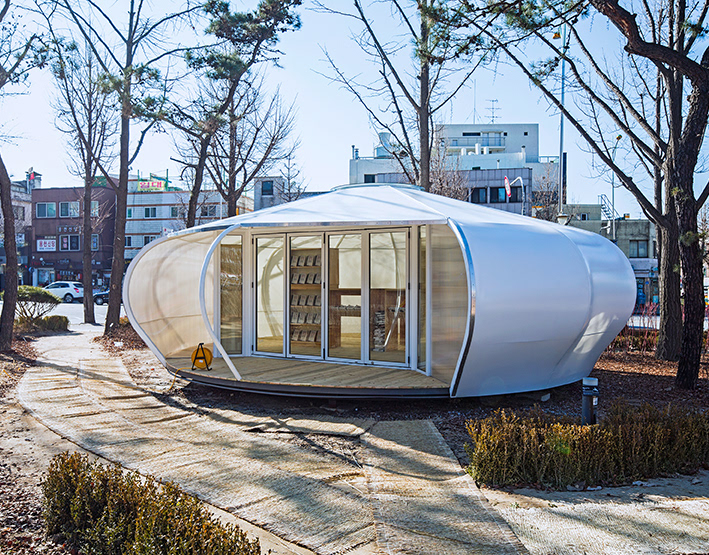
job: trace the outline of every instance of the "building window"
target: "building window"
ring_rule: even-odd
[[[94,251],[98,251],[99,249],[99,235],[97,234],[92,234],[91,237],[91,250]]]
[[[60,218],[79,218],[79,201],[72,201],[70,202],[60,202]]]
[[[521,186],[517,186],[515,187],[511,187],[511,191],[510,202],[519,203],[523,202],[522,197],[522,188]]]
[[[587,213],[582,213],[578,214],[578,216],[581,221],[585,221],[589,220],[589,214]]]
[[[91,217],[99,217],[99,202],[97,201],[91,201]]]
[[[261,185],[262,189],[262,196],[273,196],[273,181],[263,181]]]
[[[178,218],[183,218],[186,216],[186,212],[184,208],[185,207],[177,206],[171,206],[171,218],[177,219]]]
[[[629,245],[629,258],[647,258],[648,254],[648,240],[630,240]]]
[[[147,218],[156,218],[157,216],[157,211],[156,207],[145,207],[144,210],[144,217]]]
[[[217,218],[217,205],[203,205],[200,210],[201,218]]]
[[[127,218],[132,218],[132,208],[127,208],[127,212],[126,214]]]
[[[36,218],[56,218],[56,203],[52,202],[43,202],[41,203],[36,203]]]
[[[528,132],[526,130],[524,133],[524,136],[528,136]]]
[[[472,188],[471,203],[483,204],[487,203],[487,188]]]
[[[127,249],[128,248],[132,246],[132,237],[127,235],[125,237],[124,245]]]
[[[80,251],[80,235],[61,235],[60,238],[60,251]]]
[[[376,179],[376,178],[375,174],[364,174],[364,183],[375,183]]]
[[[479,136],[482,134],[479,132],[463,132],[462,135],[464,137],[470,137]]]
[[[507,201],[507,197],[505,187],[495,187],[490,189],[490,203],[504,203]]]
[[[144,246],[149,244],[151,242],[156,239],[156,236],[149,235],[145,235],[147,236],[144,236]]]
[[[25,217],[25,207],[23,206],[13,206],[13,214],[16,221],[24,221]]]

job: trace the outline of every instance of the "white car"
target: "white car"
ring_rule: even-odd
[[[72,303],[76,299],[83,300],[84,292],[83,285],[79,282],[72,282],[58,281],[47,285],[44,289],[49,291],[61,299],[68,303]]]

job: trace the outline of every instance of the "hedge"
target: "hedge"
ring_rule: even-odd
[[[620,403],[613,406],[597,425],[583,426],[576,420],[551,416],[538,409],[519,414],[512,411],[498,410],[488,418],[468,421],[466,426],[472,442],[465,446],[471,461],[468,471],[477,482],[494,486],[533,485],[558,488],[580,483],[588,486],[624,484],[636,480],[681,472],[692,472],[709,463],[709,414],[674,405],[658,408],[648,405],[634,407]]]
[[[44,513],[48,535],[59,534],[74,548],[87,555],[185,555],[189,554],[238,555],[257,555],[261,553],[258,539],[252,541],[237,527],[231,524],[223,525],[211,516],[200,501],[182,492],[174,483],[161,484],[151,477],[144,478],[136,473],[126,473],[117,465],[104,465],[90,461],[87,456],[64,453],[53,458],[42,482],[42,490],[44,497]]]

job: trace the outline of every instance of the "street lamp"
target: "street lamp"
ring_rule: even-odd
[[[559,159],[558,209],[557,221],[564,224],[569,221],[567,215],[563,213],[563,156],[564,134],[564,116],[562,110],[560,110],[560,136]],[[566,40],[566,25],[562,25],[562,36],[557,31],[554,35],[554,38],[562,38],[561,76],[561,96],[560,100],[562,109],[564,105],[565,79],[565,62]]]
[[[615,171],[612,171],[612,180],[611,184],[612,188],[612,197],[611,201],[612,207],[612,220],[611,224],[612,234],[612,242],[616,244],[616,213],[614,204],[615,190],[614,179],[615,175]],[[614,162],[616,151],[618,144],[622,137],[620,133],[616,138],[616,141],[613,147],[611,159],[613,163]]]

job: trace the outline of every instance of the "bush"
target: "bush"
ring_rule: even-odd
[[[69,320],[66,316],[60,315],[52,315],[45,317],[41,320],[37,322],[38,327],[45,330],[52,331],[67,331],[69,324]]]
[[[143,555],[176,554],[257,555],[261,553],[258,540],[251,541],[235,525],[222,525],[215,520],[198,500],[184,493],[174,484],[161,485],[150,477],[144,479],[136,473],[124,473],[118,465],[107,466],[90,462],[87,456],[65,453],[54,457],[42,482],[47,530],[49,534],[62,534],[70,544],[86,554],[103,555],[139,554]]]
[[[466,426],[473,443],[465,446],[471,461],[468,471],[477,482],[497,486],[522,484],[558,487],[581,483],[587,486],[620,484],[639,479],[679,472],[691,472],[709,463],[709,414],[669,405],[661,410],[648,405],[637,408],[617,403],[597,426],[583,426],[577,421],[550,416],[537,409],[521,416],[511,411],[499,410],[486,419],[467,422]]]
[[[58,297],[49,291],[39,287],[20,285],[18,289],[17,305],[16,312],[17,312],[16,319],[19,324],[34,326],[46,315],[54,309],[62,301]]]

